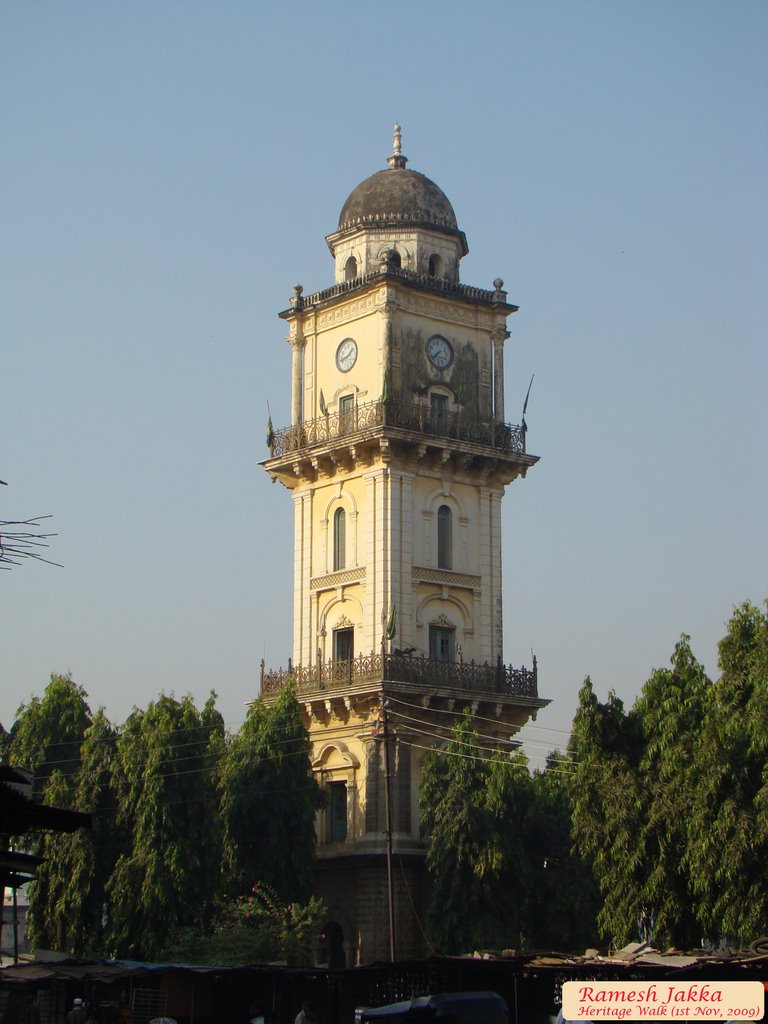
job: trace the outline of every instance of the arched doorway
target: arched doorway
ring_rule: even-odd
[[[344,947],[344,940],[343,929],[337,922],[329,921],[324,926],[320,935],[320,944],[318,962],[332,968],[345,968],[347,959]]]

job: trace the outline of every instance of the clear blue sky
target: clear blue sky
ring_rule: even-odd
[[[532,754],[564,744],[584,674],[631,702],[653,668],[666,663],[682,630],[711,674],[716,672],[716,646],[734,604],[768,595],[766,436],[768,228],[768,4],[747,0],[437,3],[106,2],[6,0],[0,9],[0,329],[2,333],[2,519],[53,514],[51,555],[64,569],[31,563],[2,574],[1,721],[9,727],[18,704],[44,689],[50,673],[69,671],[116,723],[163,691],[205,696],[214,687],[226,720],[235,725],[258,690],[259,661],[284,665],[291,647],[292,511],[290,496],[261,471],[268,400],[276,426],[289,422],[290,363],[280,311],[298,280],[310,291],[332,283],[333,266],[324,241],[352,187],[384,164],[397,120],[410,166],[431,176],[450,197],[470,244],[462,280],[486,288],[500,275],[519,311],[507,352],[507,410],[517,421],[529,378],[536,374],[528,412],[529,446],[542,460],[504,499],[505,659],[519,665],[539,656],[541,694],[554,700],[529,733]]]

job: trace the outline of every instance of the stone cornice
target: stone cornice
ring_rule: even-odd
[[[419,566],[412,566],[412,580],[420,582],[434,583],[441,585],[459,587],[472,590],[480,590],[482,581],[480,576],[436,568]]]

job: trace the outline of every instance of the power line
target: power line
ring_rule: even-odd
[[[423,719],[406,715],[402,712],[394,710],[390,713],[399,719],[424,725]],[[394,702],[423,712],[437,709],[429,709],[404,701],[393,698]],[[576,764],[577,760],[557,751],[559,757],[555,759],[561,763]],[[488,718],[481,716],[471,716],[472,723],[479,721],[498,724],[498,720]],[[498,741],[496,736],[486,733],[474,732],[478,737],[494,741]],[[434,722],[429,724],[434,728],[451,731],[454,727]],[[513,743],[517,747],[521,746],[523,741],[515,735],[505,742]],[[446,712],[465,719],[466,715],[460,712],[452,712]],[[536,744],[539,742],[527,740],[526,742]],[[447,713],[440,709],[440,714]],[[539,746],[546,747],[544,743]]]
[[[389,698],[392,702],[417,710],[422,711],[426,710],[423,705],[415,704],[390,695]],[[488,717],[475,714],[469,714],[473,721],[478,721],[490,724],[498,724],[498,719]],[[440,709],[440,713],[453,716],[462,719],[466,717],[466,712],[447,709]],[[522,728],[527,729],[547,728],[534,725],[530,723],[526,723]],[[571,735],[562,730],[550,730],[546,730],[560,732],[564,735]],[[471,699],[469,694],[466,699]]]

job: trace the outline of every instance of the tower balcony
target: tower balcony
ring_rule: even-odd
[[[538,698],[537,667],[535,655],[532,669],[504,665],[500,659],[497,664],[451,661],[396,652],[371,653],[346,660],[322,662],[309,666],[291,666],[287,669],[267,670],[262,662],[261,671],[261,694],[268,699],[275,697],[282,688],[291,683],[299,700],[348,695],[354,692],[406,687],[426,693],[437,690],[455,695],[456,701],[491,700],[507,701],[516,698],[542,707],[550,701]]]
[[[316,419],[276,431],[271,435],[270,458],[280,458],[321,446],[337,440],[350,441],[355,434],[383,427],[441,439],[451,440],[489,447],[503,454],[526,455],[526,432],[524,426],[500,423],[492,419],[475,419],[458,412],[445,411],[436,414],[429,407],[387,400],[358,405],[348,411],[329,413]]]
[[[504,310],[509,313],[517,312],[519,306],[507,302],[507,293],[500,286],[492,290],[485,289],[403,268],[385,260],[379,268],[368,273],[315,292],[304,295],[298,285],[291,302],[291,308],[279,314],[285,320],[296,312],[320,308],[341,298],[370,288],[383,282],[404,284],[412,289],[448,297],[476,305]]]

